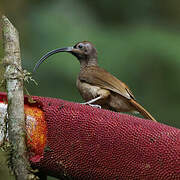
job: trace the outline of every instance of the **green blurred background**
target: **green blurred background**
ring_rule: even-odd
[[[180,12],[180,0],[171,1],[167,0],[150,0],[146,1],[142,0],[122,0],[118,1],[98,0],[19,0],[5,0],[1,2],[1,10],[17,28],[20,34],[21,50],[24,69],[32,72],[33,67],[40,57],[50,50],[62,47],[71,46],[80,41],[85,40],[91,41],[97,47],[100,66],[104,68],[126,83],[134,93],[138,102],[144,106],[159,122],[179,128],[180,128],[179,114],[180,100]],[[61,53],[51,57],[44,63],[40,67],[38,71],[34,76],[39,85],[37,86],[32,83],[26,85],[30,94],[34,95],[60,98],[71,101],[81,102],[83,101],[78,92],[75,85],[77,75],[79,71],[79,62],[72,55],[65,53]]]

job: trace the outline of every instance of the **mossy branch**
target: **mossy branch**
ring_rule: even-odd
[[[3,63],[5,67],[5,71],[4,75],[6,83],[7,90],[8,96],[8,135],[11,148],[10,164],[16,178],[16,179],[23,180],[32,179],[35,177],[31,174],[30,169],[30,164],[27,157],[26,138],[25,124],[24,115],[24,104],[23,83],[21,61],[19,38],[18,32],[8,19],[4,16],[2,16],[3,32],[4,56]]]
[[[3,76],[4,72],[4,68],[2,64],[2,60],[4,52],[3,54],[3,42],[2,38],[3,40],[2,36],[3,38],[2,33],[2,18],[0,18],[0,92],[1,90],[2,92],[6,90],[5,89],[3,86],[4,77]],[[0,13],[0,17],[1,17],[1,11]]]

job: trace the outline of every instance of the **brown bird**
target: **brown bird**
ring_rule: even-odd
[[[119,112],[140,112],[144,117],[144,118],[156,121],[149,112],[146,111],[141,105],[137,103],[134,96],[126,84],[125,84],[114,76],[98,66],[97,53],[96,48],[91,44],[93,43],[86,41],[77,43],[74,47],[59,48],[49,52],[45,55],[39,60],[34,68],[34,72],[38,68],[41,63],[50,56],[56,53],[63,52],[68,52],[72,54],[79,60],[80,64],[80,72],[77,78],[76,85],[81,95],[86,102],[83,104],[88,104],[94,106],[98,105],[103,108],[113,110]]]

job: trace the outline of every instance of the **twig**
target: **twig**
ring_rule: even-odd
[[[4,53],[5,57],[4,58],[5,72],[4,77],[5,75],[6,84],[8,95],[8,134],[9,140],[11,147],[11,151],[10,164],[13,171],[15,175],[16,179],[21,180],[28,179],[32,179],[35,177],[31,174],[30,169],[30,164],[28,160],[27,154],[26,141],[25,137],[26,137],[25,127],[24,112],[24,103],[23,84],[23,80],[21,72],[22,71],[21,62],[20,49],[18,32],[6,17],[2,15],[3,29],[4,49]]]
[[[2,18],[1,18],[0,19],[0,91],[3,91],[1,92],[5,91],[5,89],[3,85],[4,85],[3,81],[4,83],[4,75],[3,77],[4,71],[4,67],[2,65],[3,52],[3,48],[2,45],[3,47],[2,36]],[[0,17],[1,17],[1,12],[0,10]]]

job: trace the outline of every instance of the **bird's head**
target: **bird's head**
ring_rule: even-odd
[[[82,41],[71,47],[59,48],[51,51],[44,55],[36,64],[34,68],[34,70],[35,72],[42,62],[43,62],[49,57],[54,54],[61,52],[66,52],[70,53],[76,57],[80,62],[80,63],[82,66],[91,65],[97,65],[97,53],[96,49],[91,42],[86,41]]]

